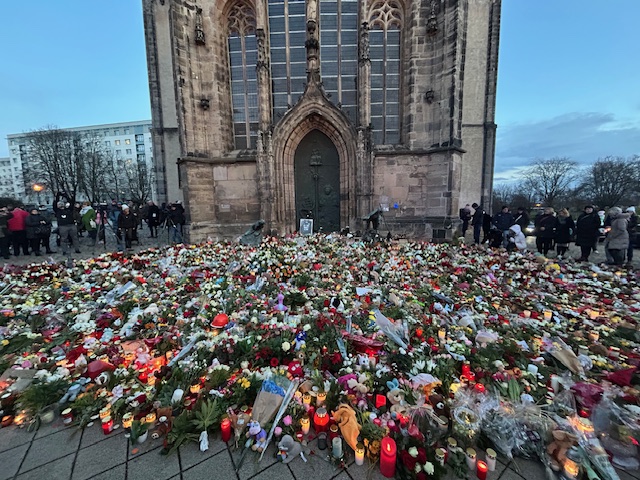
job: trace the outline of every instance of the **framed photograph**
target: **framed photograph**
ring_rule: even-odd
[[[313,219],[300,219],[300,223],[299,232],[302,235],[312,235],[313,231]]]

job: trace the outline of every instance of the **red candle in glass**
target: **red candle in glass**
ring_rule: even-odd
[[[477,464],[477,476],[479,480],[486,480],[487,476],[488,468],[487,463],[483,461],[478,461]]]
[[[138,379],[143,383],[147,383],[148,379],[148,374],[146,371],[142,371],[138,376]]]
[[[395,474],[397,449],[395,441],[388,436],[383,438],[381,442],[380,459],[380,470],[382,475],[387,478],[393,478]]]
[[[375,401],[376,408],[380,408],[384,406],[386,406],[386,402],[387,400],[386,396],[380,394],[376,394]]]
[[[463,363],[461,371],[462,374],[468,377],[470,377],[471,371],[471,367],[469,363],[465,362],[466,363]]]
[[[221,425],[221,430],[222,440],[223,442],[227,442],[230,440],[232,432],[232,427],[230,419],[226,418],[222,420]]]
[[[327,431],[330,419],[328,413],[324,407],[320,407],[315,413],[313,418],[314,424],[314,428],[316,433],[325,432]]]
[[[103,432],[106,436],[107,435],[111,433],[113,429],[113,422],[112,418],[110,416],[106,417],[102,420],[102,426]]]

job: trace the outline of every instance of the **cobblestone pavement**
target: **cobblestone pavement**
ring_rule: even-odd
[[[81,430],[75,427],[65,427],[58,418],[51,424],[41,426],[35,433],[14,426],[0,429],[0,479],[95,480],[119,479],[134,480],[198,480],[202,479],[273,480],[315,479],[322,480],[383,480],[378,467],[366,461],[363,466],[355,465],[352,451],[345,449],[345,469],[334,466],[325,457],[329,450],[319,451],[314,439],[305,448],[307,462],[297,459],[286,465],[276,461],[274,444],[270,445],[262,461],[258,462],[259,454],[249,451],[241,467],[236,473],[242,451],[222,442],[218,435],[211,435],[209,451],[200,452],[195,442],[181,447],[178,452],[167,456],[161,455],[162,441],[149,439],[141,445],[131,446],[120,428],[109,435],[104,435],[100,426],[96,424]],[[519,459],[511,461],[503,457],[497,462],[495,471],[489,472],[487,480],[545,480],[545,472],[541,462]],[[640,480],[640,472],[618,471],[621,480]],[[470,474],[469,479],[476,480],[475,474]],[[485,457],[480,451],[478,458]]]

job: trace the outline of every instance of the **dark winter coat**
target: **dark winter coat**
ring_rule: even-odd
[[[161,222],[161,215],[160,208],[155,204],[147,207],[147,221],[149,226],[152,227],[158,226]]]
[[[507,231],[515,223],[513,215],[509,212],[504,212],[500,211],[493,218],[493,223],[499,230],[503,231]]]
[[[567,244],[573,241],[573,236],[575,233],[575,223],[571,216],[567,217],[558,216],[557,220],[557,224],[555,234],[555,240],[557,244]]]
[[[514,224],[519,225],[523,233],[525,230],[528,226],[530,221],[529,216],[526,211],[521,213],[517,214],[514,220]]]
[[[481,225],[483,224],[483,220],[484,212],[482,208],[482,206],[478,206],[478,208],[476,208],[472,217],[472,225]]]
[[[123,212],[119,215],[118,220],[118,229],[133,229],[137,228],[138,223],[137,216],[130,211],[127,215]]]
[[[632,213],[628,221],[628,223],[627,230],[629,234],[629,238],[630,242],[635,243],[637,239],[638,219],[638,217],[636,214]]]
[[[172,208],[168,213],[168,217],[171,222],[175,225],[183,225],[186,221],[183,209],[176,208]]]
[[[12,217],[13,219],[13,214],[9,212],[8,212],[4,214],[0,213],[0,238],[8,237],[10,233],[8,229],[8,222]]]
[[[25,220],[26,230],[26,234],[28,239],[33,239],[45,237],[49,237],[51,233],[51,223],[43,215],[39,214],[34,215],[30,214]]]
[[[541,214],[536,217],[535,221],[536,235],[541,238],[551,239],[555,238],[555,231],[557,226],[558,220],[553,214]]]
[[[600,234],[599,230],[601,225],[601,219],[595,211],[589,214],[583,212],[579,217],[576,223],[576,245],[585,247],[590,246],[594,246],[596,243]]]

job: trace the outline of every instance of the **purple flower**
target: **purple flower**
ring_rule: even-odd
[[[283,423],[285,426],[289,426],[292,424],[293,420],[291,416],[292,415],[288,415],[283,418]]]

